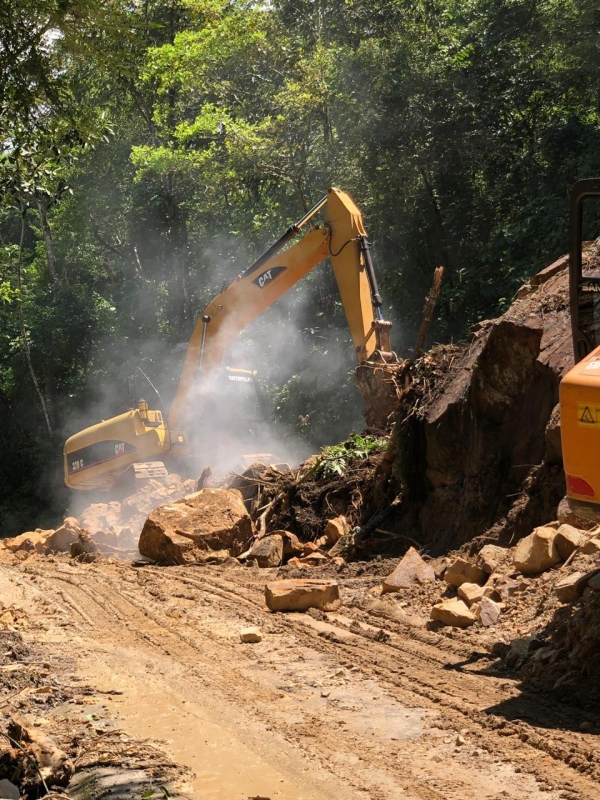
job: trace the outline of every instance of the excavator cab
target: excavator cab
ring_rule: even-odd
[[[600,199],[600,178],[579,180],[571,190],[570,209],[569,283],[571,321],[575,365],[562,380],[560,387],[560,405],[562,449],[569,504],[580,517],[600,521],[600,250],[595,242],[584,242],[584,209],[588,200]],[[592,203],[588,203],[587,209],[598,208]]]

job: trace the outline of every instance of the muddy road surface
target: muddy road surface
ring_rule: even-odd
[[[534,800],[596,800],[600,793],[600,773],[596,735],[581,731],[582,709],[562,705],[541,694],[530,693],[487,652],[474,652],[458,631],[452,637],[426,630],[423,620],[398,614],[394,619],[355,601],[381,582],[375,575],[339,579],[344,604],[338,613],[274,614],[267,612],[262,593],[270,571],[238,567],[164,568],[102,560],[87,564],[59,557],[38,557],[17,565],[0,565],[0,601],[25,608],[31,624],[23,636],[41,642],[72,677],[98,692],[93,700],[107,705],[127,735],[154,740],[184,770],[191,769],[190,796],[210,800],[352,800]],[[238,631],[249,625],[259,625],[264,638],[256,644],[241,644]]]

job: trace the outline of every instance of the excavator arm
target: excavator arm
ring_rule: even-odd
[[[324,259],[330,258],[339,289],[359,364],[365,364],[376,353],[390,353],[389,330],[392,324],[382,319],[381,303],[370,255],[370,248],[360,212],[349,196],[332,187],[325,197],[209,304],[196,326],[189,341],[180,381],[166,421],[159,410],[150,410],[142,400],[138,407],[79,432],[68,439],[63,450],[65,483],[75,489],[110,489],[126,470],[136,472],[149,464],[156,469],[164,456],[185,457],[191,452],[188,431],[201,419],[211,375],[220,368],[227,350],[239,332]],[[325,207],[324,225],[311,227],[298,242],[288,246],[317,213]]]
[[[195,405],[191,400],[198,380],[202,383],[214,370],[219,368],[230,345],[243,329],[324,259],[330,258],[351,334],[358,362],[363,363],[377,350],[389,351],[389,323],[382,319],[381,303],[369,251],[370,246],[359,210],[348,195],[332,187],[326,196],[297,223],[289,228],[278,241],[210,303],[193,331],[186,353],[181,379],[171,407],[168,422],[172,430],[184,427],[191,407]],[[301,240],[284,250],[288,241],[299,232],[322,207],[326,206],[324,226],[310,228]]]

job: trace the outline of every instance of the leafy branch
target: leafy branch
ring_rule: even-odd
[[[365,458],[386,448],[388,443],[387,439],[383,437],[353,433],[347,440],[341,443],[323,448],[314,465],[314,474],[317,479],[327,479],[337,476],[343,476],[353,460]]]

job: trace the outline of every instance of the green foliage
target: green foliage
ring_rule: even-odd
[[[313,465],[314,474],[316,479],[329,479],[337,476],[343,476],[353,461],[365,458],[386,448],[388,443],[387,439],[366,434],[353,433],[348,439],[340,444],[324,447]]]

